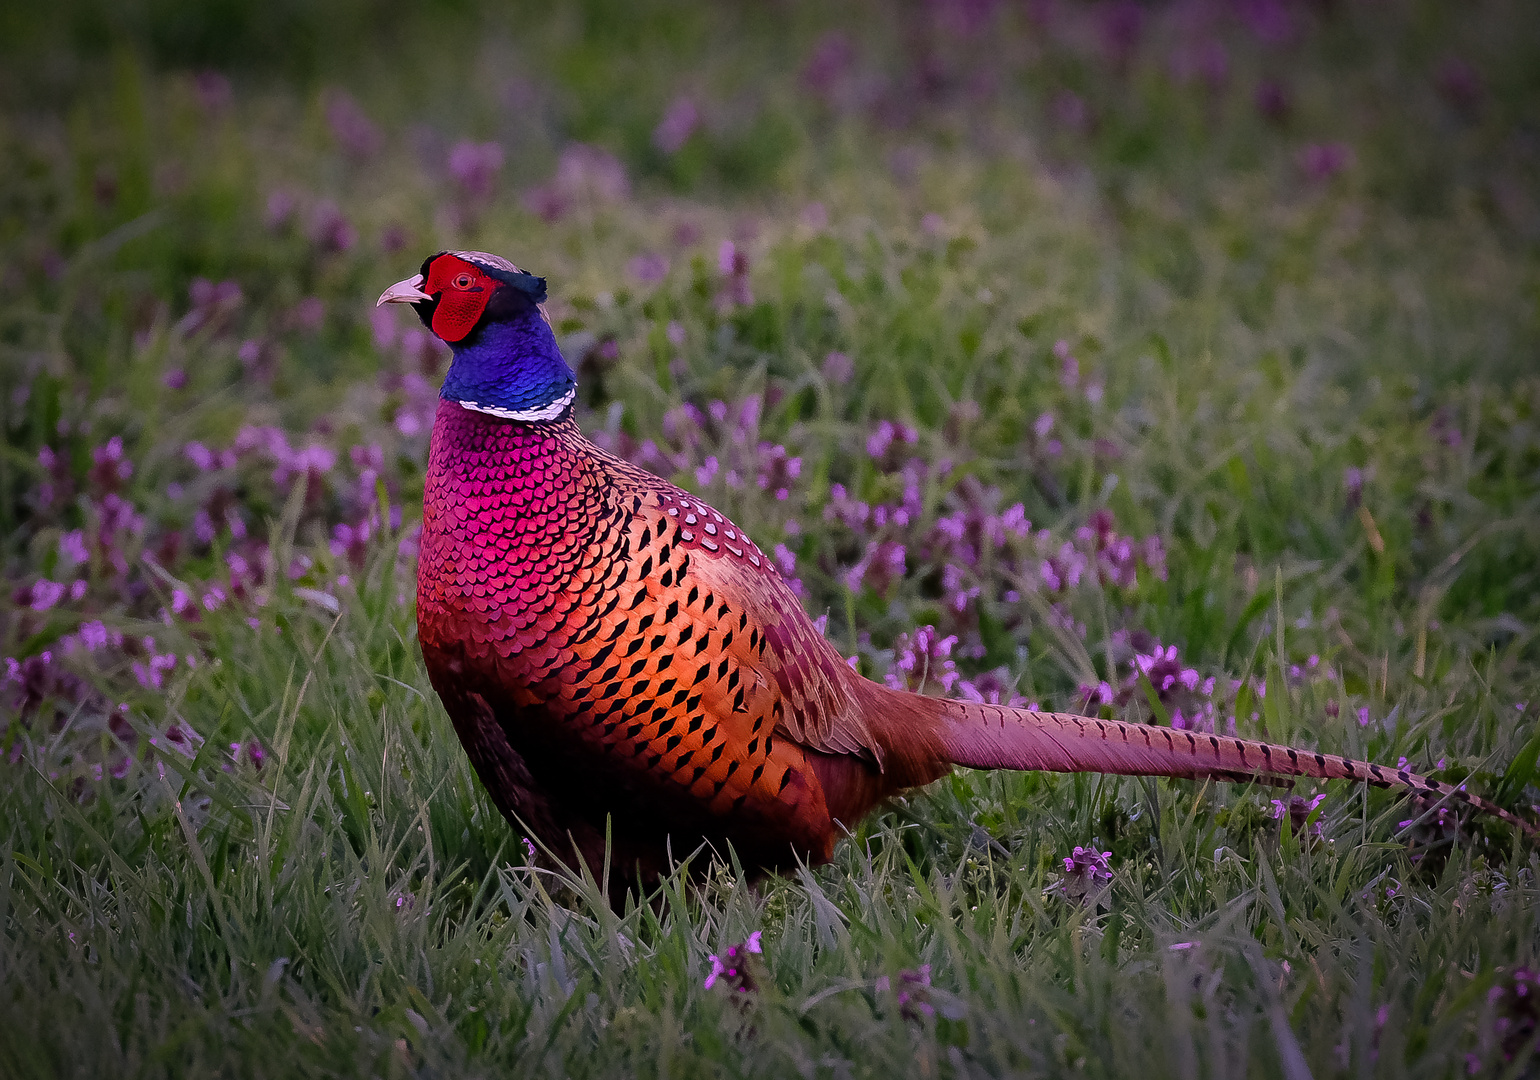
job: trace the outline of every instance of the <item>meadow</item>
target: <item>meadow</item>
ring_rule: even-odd
[[[1502,822],[1343,783],[1295,788],[962,771],[899,801],[841,842],[833,864],[759,884],[703,851],[645,902],[610,911],[602,887],[510,831],[474,777],[426,677],[414,637],[415,548],[427,438],[448,352],[378,293],[443,247],[491,250],[550,279],[550,313],[580,381],[579,420],[596,442],[708,498],[754,536],[859,671],[915,690],[1259,737],[1423,769],[1533,816],[1540,774],[1540,31],[1520,1],[1335,0],[682,4],[126,3],[68,2],[0,11],[0,1074],[58,1076],[1414,1077],[1534,1075],[1540,1034],[1540,855]]]

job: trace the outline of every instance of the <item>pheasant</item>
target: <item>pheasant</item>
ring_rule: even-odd
[[[609,843],[617,887],[644,885],[703,842],[736,855],[755,874],[830,860],[838,834],[898,792],[936,780],[955,766],[1238,780],[1296,777],[1345,778],[1470,804],[1530,831],[1531,825],[1459,788],[1398,768],[1216,734],[929,697],[887,688],[859,676],[821,635],[771,562],[734,523],[695,496],[586,441],[572,415],[576,384],[544,313],[545,281],[492,254],[448,250],[427,258],[418,274],[385,290],[378,303],[407,303],[454,353],[437,408],[426,475],[418,584],[418,634],[428,673],[482,782],[507,820],[558,853],[575,849],[599,879]]]

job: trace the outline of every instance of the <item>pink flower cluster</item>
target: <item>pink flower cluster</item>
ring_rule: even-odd
[[[708,958],[712,968],[703,983],[703,988],[709,990],[719,981],[733,993],[752,993],[758,989],[757,984],[745,961],[748,954],[762,954],[762,932],[755,931],[744,942],[728,947],[722,957],[712,953]]]
[[[591,210],[625,201],[630,195],[630,183],[623,164],[612,154],[598,147],[581,143],[572,143],[565,148],[560,156],[554,177],[545,184],[529,190],[523,198],[527,209],[548,221],[556,221],[580,209]]]
[[[1090,903],[1101,895],[1113,876],[1110,866],[1111,852],[1076,845],[1069,856],[1063,857],[1064,872],[1060,879],[1050,888],[1072,902],[1083,904]]]
[[[950,693],[960,677],[950,656],[958,641],[956,635],[940,636],[933,625],[918,627],[912,634],[906,633],[900,634],[894,645],[894,659],[885,677],[886,684],[891,688],[922,692],[929,681],[938,684],[944,692]]]
[[[895,993],[900,1015],[904,1020],[917,1023],[936,1014],[936,1010],[931,1001],[931,965],[924,964],[915,969],[902,969],[897,976],[897,988]],[[884,974],[874,981],[874,989],[881,994],[893,991],[895,982]]]
[[[1326,794],[1320,793],[1309,799],[1294,794],[1287,799],[1271,799],[1273,820],[1281,820],[1287,817],[1290,823],[1292,833],[1297,836],[1304,835],[1309,817],[1326,798]],[[1322,833],[1322,822],[1314,821],[1309,830],[1310,837],[1320,837]]]

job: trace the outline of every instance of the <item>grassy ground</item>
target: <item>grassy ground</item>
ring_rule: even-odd
[[[652,8],[595,2],[506,14],[463,5],[327,5],[18,5],[1,15],[0,556],[3,560],[0,827],[0,1071],[7,1075],[783,1075],[1522,1076],[1534,1068],[1540,899],[1534,847],[1501,826],[1342,784],[1298,791],[974,772],[939,782],[863,825],[828,867],[750,889],[728,865],[619,915],[597,902],[601,887],[533,862],[478,787],[424,675],[413,637],[414,524],[441,351],[372,298],[441,246],[491,249],[545,274],[594,438],[709,497],[751,531],[866,674],[923,689],[1286,739],[1394,764],[1401,756],[1519,809],[1535,802],[1540,730],[1540,260],[1540,38],[1523,3],[990,4]],[[746,974],[707,982],[712,960],[759,932]]]

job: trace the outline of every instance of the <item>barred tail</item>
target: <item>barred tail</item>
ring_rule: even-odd
[[[962,701],[931,699],[938,708],[942,742],[952,763],[971,768],[1103,773],[1247,781],[1296,776],[1353,780],[1383,787],[1399,787],[1424,796],[1459,801],[1518,827],[1530,835],[1540,835],[1538,826],[1458,787],[1413,772],[1327,754],[1220,735],[1057,713],[1039,712]]]

